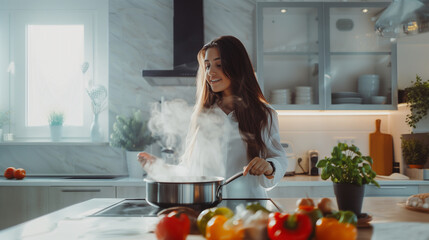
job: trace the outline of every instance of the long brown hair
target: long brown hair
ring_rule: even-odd
[[[199,113],[211,108],[217,101],[221,101],[222,94],[213,92],[209,84],[206,80],[206,70],[204,64],[206,49],[213,48],[217,48],[220,54],[222,70],[227,77],[231,79],[232,91],[235,97],[234,104],[234,116],[237,121],[242,138],[247,144],[247,153],[249,160],[257,156],[261,156],[265,157],[267,150],[266,146],[262,139],[262,130],[268,123],[268,115],[271,119],[271,111],[257,81],[251,61],[245,48],[241,41],[232,36],[222,36],[204,45],[197,55],[199,64],[199,68],[197,76],[197,82],[196,103],[192,120],[191,130],[196,130],[196,123]]]

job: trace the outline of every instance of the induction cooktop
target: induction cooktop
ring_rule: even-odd
[[[164,209],[149,205],[145,199],[125,199],[113,205],[99,211],[89,216],[92,217],[157,217],[157,213]],[[269,210],[272,211],[282,211],[272,200],[268,198],[258,199],[247,199],[227,198],[222,200],[222,202],[217,206],[225,206],[233,210],[240,204],[244,204],[245,205],[250,202],[258,202]]]

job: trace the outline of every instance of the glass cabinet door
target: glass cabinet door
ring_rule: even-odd
[[[396,52],[392,50],[392,43],[389,38],[382,38],[376,35],[374,28],[375,21],[387,5],[386,3],[333,3],[324,5],[325,9],[325,28],[330,30],[325,34],[326,48],[325,82],[326,82],[327,109],[389,109],[389,105],[393,109],[392,103],[396,104],[397,99],[393,97],[393,91],[396,91],[396,86],[391,85],[397,81],[392,81],[392,67],[396,68]]]
[[[321,45],[323,45],[323,39],[320,39],[320,33],[322,17],[322,4],[291,3],[287,4],[281,3],[263,3],[263,7],[258,7],[258,64],[257,73],[260,84],[265,96],[272,105],[277,109],[320,109],[324,93],[320,91],[322,85],[320,81],[321,74],[319,71],[321,60]]]
[[[265,96],[277,110],[387,110],[397,109],[396,43],[390,39],[379,37],[375,31],[375,22],[390,2],[309,2],[305,3],[291,2],[257,2],[257,76]]]

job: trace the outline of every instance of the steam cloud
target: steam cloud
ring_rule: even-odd
[[[223,138],[225,131],[230,131],[231,127],[225,119],[224,113],[218,108],[205,113],[201,113],[198,119],[198,130],[192,135],[189,134],[189,129],[193,107],[188,105],[183,99],[176,99],[171,101],[163,101],[160,103],[154,104],[148,125],[153,135],[158,136],[164,152],[169,149],[174,149],[174,157],[178,159],[178,162],[172,162],[169,158],[168,154],[163,154],[164,159],[157,156],[157,160],[149,167],[145,169],[149,176],[155,180],[161,179],[165,182],[166,176],[170,176],[172,181],[177,181],[183,179],[183,176],[203,176],[208,177],[212,176],[225,177],[225,163],[226,159],[222,144],[227,144]]]

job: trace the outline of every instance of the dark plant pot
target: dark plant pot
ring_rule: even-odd
[[[337,203],[339,210],[349,210],[353,212],[358,216],[361,214],[361,211],[363,200],[365,193],[365,185],[360,186],[353,184],[339,183],[335,183],[333,184],[334,190],[334,192],[336,196]]]

